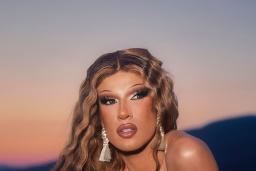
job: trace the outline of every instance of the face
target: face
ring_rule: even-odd
[[[106,129],[108,140],[109,138],[110,143],[120,150],[128,152],[136,150],[143,146],[152,140],[154,136],[156,128],[156,114],[152,111],[153,101],[153,93],[148,85],[141,76],[133,72],[120,71],[104,79],[97,88],[98,97],[99,101],[99,109],[101,121],[102,126]]]

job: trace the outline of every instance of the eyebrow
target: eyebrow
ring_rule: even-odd
[[[128,88],[130,88],[140,85],[144,85],[144,83],[139,83],[135,84],[130,87]],[[113,91],[109,90],[105,89],[106,90],[101,90],[100,93],[105,92],[103,91],[111,92]]]

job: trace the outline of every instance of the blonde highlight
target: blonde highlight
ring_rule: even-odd
[[[153,56],[145,49],[136,48],[132,48],[101,55],[88,69],[86,78],[82,83],[79,90],[79,98],[74,108],[73,115],[68,143],[64,146],[52,171],[59,171],[74,170],[79,171],[96,170],[125,170],[125,164],[116,148],[111,145],[109,146],[112,151],[112,159],[110,163],[105,163],[98,161],[99,154],[102,147],[102,140],[100,135],[102,127],[101,127],[98,109],[98,97],[96,89],[99,84],[107,77],[121,70],[129,72],[136,72],[145,78],[154,91],[154,110],[161,115],[160,121],[163,127],[165,133],[177,128],[176,121],[178,117],[178,104],[177,99],[173,90],[173,81],[165,70],[161,67],[162,62]],[[157,155],[157,149],[160,142],[159,139],[153,149],[153,157],[156,163],[156,170],[160,170],[160,164]],[[159,137],[159,132],[156,131],[157,135],[155,136]]]

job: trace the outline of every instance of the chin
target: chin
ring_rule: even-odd
[[[137,140],[131,140],[133,141],[125,140],[125,139],[120,141],[115,145],[113,144],[117,149],[123,153],[128,154],[134,154],[139,152],[143,150],[148,144],[148,142],[144,140],[140,142]]]

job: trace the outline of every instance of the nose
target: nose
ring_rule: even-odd
[[[132,117],[132,114],[130,110],[129,109],[129,105],[126,103],[122,103],[124,102],[120,103],[120,108],[118,116],[118,118],[122,120]]]

